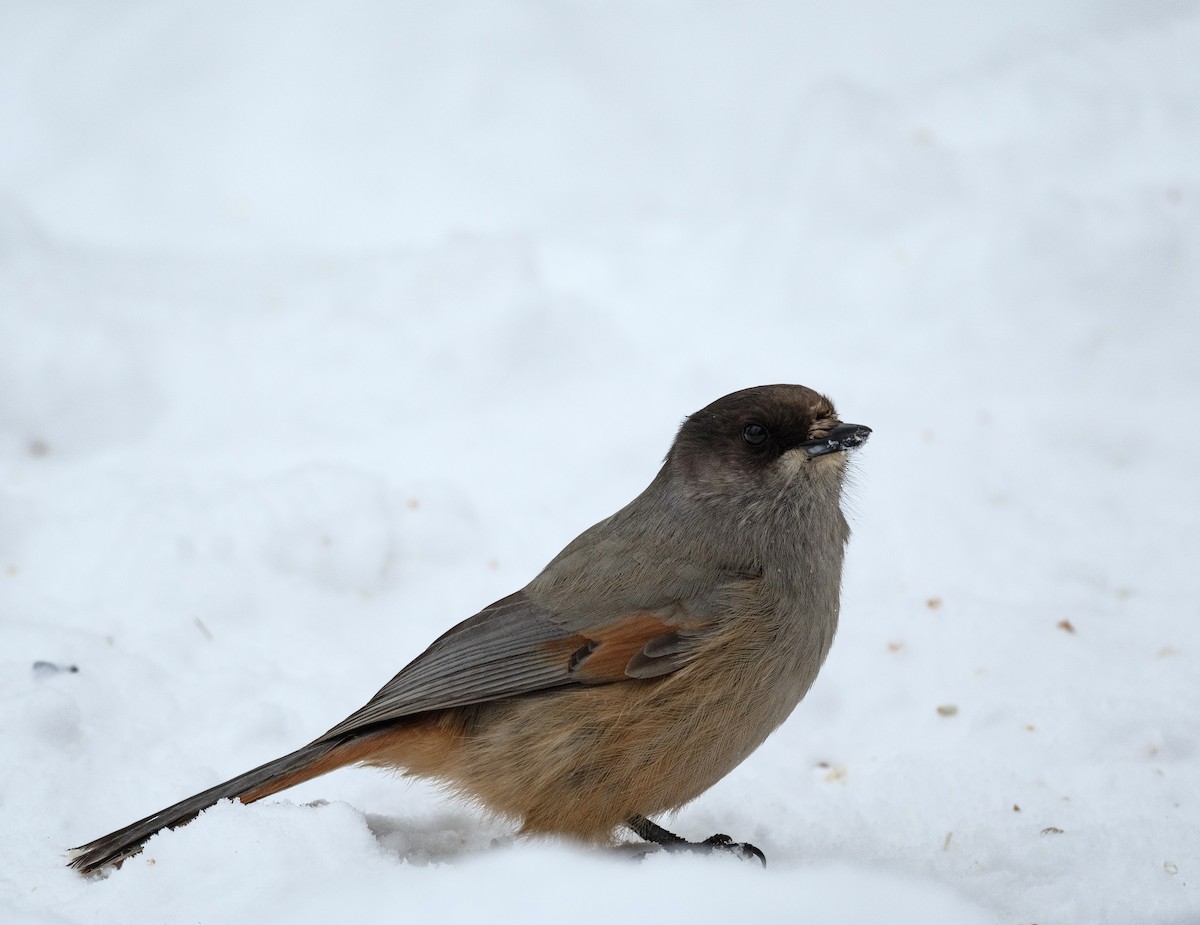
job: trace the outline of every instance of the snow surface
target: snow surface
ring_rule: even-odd
[[[1200,6],[1193,0],[774,3],[273,3],[8,0],[0,8],[0,921],[26,923],[432,921],[711,922],[1200,923],[1200,433]],[[693,838],[726,831],[767,851],[768,870],[726,858],[650,857],[511,838],[512,825],[374,771],[344,770],[252,807],[222,803],[105,879],[86,880],[65,869],[63,851],[296,746],[343,718],[446,627],[523,584],[575,533],[625,503],[651,478],[682,416],[736,387],[797,380],[832,394],[845,419],[875,428],[856,465],[841,633],[818,683],[790,721],[739,769],[668,823]]]

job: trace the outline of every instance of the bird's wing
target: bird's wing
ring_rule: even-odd
[[[554,612],[533,602],[523,591],[504,598],[449,630],[384,686],[366,705],[322,736],[323,740],[371,726],[432,710],[461,706],[573,685],[590,685],[659,677],[685,666],[695,652],[696,644],[714,622],[714,596],[618,615],[608,620],[582,619]]]

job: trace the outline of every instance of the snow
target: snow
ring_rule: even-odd
[[[0,921],[26,923],[314,921],[384,914],[420,922],[481,920],[1051,923],[1200,923],[1200,561],[1196,346],[1200,341],[1200,4],[1187,0],[986,4],[563,3],[70,3],[20,0],[0,6],[0,867]],[[569,538],[629,500],[651,478],[680,418],[727,391],[782,380],[827,391],[845,418],[875,431],[856,459],[842,625],[826,669],[797,713],[745,764],[667,824],[693,838],[723,831],[764,848],[768,869],[726,858],[648,857],[512,837],[512,824],[374,771],[344,770],[252,807],[221,803],[104,879],[85,880],[63,867],[65,850],[303,743],[353,710],[445,628],[525,583]]]

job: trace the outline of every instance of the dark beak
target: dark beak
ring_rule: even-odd
[[[839,424],[830,431],[824,438],[800,444],[806,451],[809,457],[815,457],[837,452],[842,452],[864,444],[871,433],[871,428],[863,425],[849,424]]]

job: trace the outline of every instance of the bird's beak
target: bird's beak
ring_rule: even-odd
[[[851,424],[840,424],[835,427],[823,438],[800,444],[806,451],[810,458],[837,452],[842,452],[864,444],[871,433],[871,428],[863,425]]]

